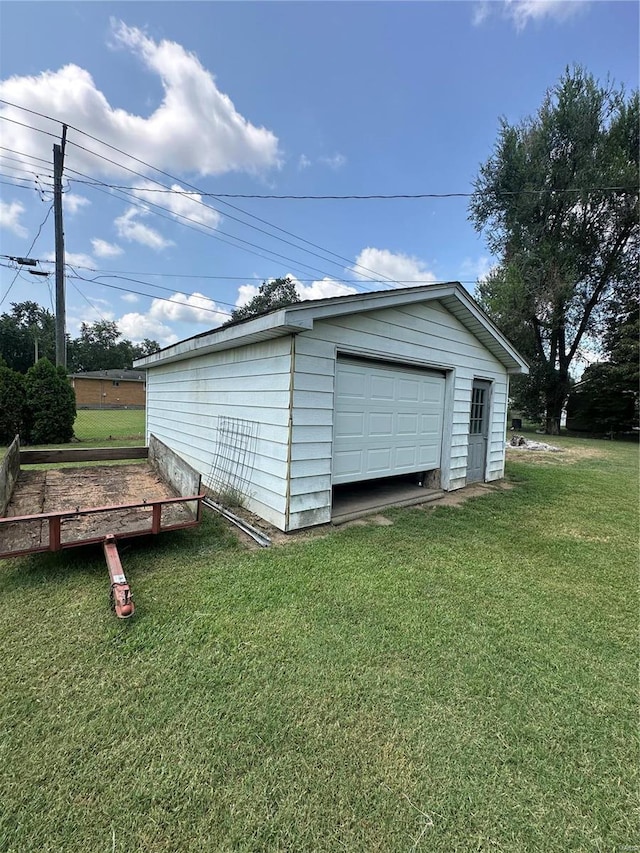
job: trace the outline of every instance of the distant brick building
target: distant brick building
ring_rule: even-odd
[[[114,409],[123,408],[144,409],[146,402],[146,370],[120,370],[110,369],[99,371],[93,371],[71,374],[69,378],[75,391],[76,399],[76,405],[78,409],[96,409],[105,408]]]

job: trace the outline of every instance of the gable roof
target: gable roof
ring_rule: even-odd
[[[529,372],[527,362],[485,313],[458,281],[390,290],[362,293],[296,303],[180,341],[134,362],[135,367],[152,369],[157,366],[209,353],[238,347],[311,329],[316,320],[437,300],[469,330],[507,369],[509,373],[524,374]]]

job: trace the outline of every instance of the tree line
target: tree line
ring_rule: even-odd
[[[0,315],[0,357],[9,368],[23,374],[41,358],[46,358],[55,364],[55,319],[52,313],[32,300],[19,303],[12,303],[10,311]],[[123,337],[115,321],[102,320],[92,323],[82,323],[79,336],[75,338],[67,337],[67,366],[70,373],[110,369],[131,369],[134,360],[160,349],[159,342],[146,338],[141,344],[134,344]]]

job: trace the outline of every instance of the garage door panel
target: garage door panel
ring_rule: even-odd
[[[400,379],[397,384],[397,398],[399,402],[413,402],[417,403],[420,399],[420,381],[414,380]]]
[[[392,412],[370,412],[368,419],[368,435],[371,437],[388,437],[394,435],[394,417]]]
[[[392,464],[392,452],[390,447],[383,448],[374,448],[367,451],[366,457],[367,469],[372,473],[386,472]]]
[[[343,483],[432,469],[440,466],[444,403],[444,376],[413,369],[370,362],[355,363],[338,360],[335,411],[333,483]]]
[[[420,435],[440,435],[442,430],[442,418],[441,414],[424,414],[420,416]]]
[[[365,414],[362,412],[336,412],[336,434],[345,438],[349,437],[362,438],[365,434]]]
[[[363,451],[359,450],[345,450],[336,452],[334,459],[334,468],[333,477],[335,481],[338,477],[339,482],[350,482],[363,468]]]
[[[337,382],[337,392],[338,396],[343,395],[350,398],[361,399],[365,398],[366,394],[366,389],[362,380],[362,374],[358,371],[346,369],[338,373]]]
[[[418,461],[418,457],[417,448],[414,446],[396,447],[396,457],[395,462],[396,466],[414,469]]]
[[[419,421],[421,420],[417,413],[409,413],[401,412],[397,414],[396,421],[396,434],[403,437],[412,436],[418,437],[419,432]]]
[[[393,401],[395,393],[395,386],[392,378],[372,375],[368,377],[370,388],[370,397],[374,400],[382,400]]]

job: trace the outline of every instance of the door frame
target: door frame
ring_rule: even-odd
[[[467,436],[471,437],[471,407],[473,404],[473,390],[477,388],[486,390],[485,401],[482,416],[482,430],[481,434],[483,439],[483,451],[482,474],[480,480],[473,480],[470,482],[487,482],[488,449],[491,418],[493,387],[493,381],[482,377],[474,377],[472,383],[472,394],[470,406],[469,431]]]

